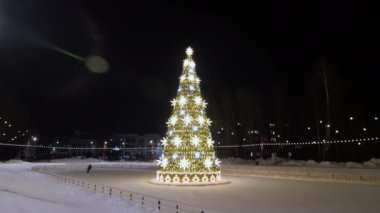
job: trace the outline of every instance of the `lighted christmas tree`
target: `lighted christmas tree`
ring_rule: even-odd
[[[211,122],[206,116],[206,107],[207,103],[202,98],[200,90],[200,80],[195,71],[195,63],[192,58],[193,50],[189,47],[186,51],[187,57],[184,61],[182,74],[180,80],[177,96],[171,102],[173,109],[172,114],[167,123],[168,129],[165,137],[161,140],[163,148],[162,155],[158,161],[159,168],[156,177],[156,181],[163,183],[185,184],[210,183],[214,183],[221,180],[220,165],[220,161],[216,158],[214,150],[214,142],[211,137],[210,128]]]

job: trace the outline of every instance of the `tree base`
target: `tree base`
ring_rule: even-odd
[[[221,180],[213,182],[197,182],[199,183],[193,182],[184,183],[180,182],[179,183],[169,182],[160,182],[155,179],[153,179],[148,181],[149,183],[158,185],[173,186],[206,186],[217,185],[230,184],[231,182],[232,181],[225,180]]]

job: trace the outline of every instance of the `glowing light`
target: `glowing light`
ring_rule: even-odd
[[[208,147],[212,147],[214,143],[214,142],[211,138],[207,138],[207,145]]]
[[[200,126],[204,126],[203,125],[205,122],[205,120],[203,116],[199,116],[198,118],[198,122]]]
[[[199,152],[195,152],[194,155],[195,158],[198,159],[200,158],[200,153]]]
[[[188,56],[192,56],[193,54],[193,49],[190,47],[189,46],[186,50],[187,57]]]
[[[175,107],[177,103],[177,100],[175,99],[174,98],[171,102],[171,106]]]
[[[210,158],[206,158],[204,162],[204,164],[205,168],[210,169],[212,165],[212,162]]]
[[[350,121],[351,120],[355,119],[353,117],[349,117]]]
[[[363,128],[363,131],[367,131],[367,129],[365,128]]]
[[[167,139],[165,137],[161,140],[159,141],[161,141],[163,146],[166,146],[167,144]]]
[[[180,168],[184,170],[188,168],[189,166],[189,162],[184,156],[180,161]]]
[[[174,126],[177,122],[178,120],[177,116],[173,115],[175,116],[173,116],[170,118],[168,123]]]
[[[192,69],[196,68],[195,67],[195,63],[192,61],[189,62],[189,67]]]
[[[195,104],[197,105],[201,105],[202,101],[202,98],[198,96],[197,95],[194,99]]]
[[[175,152],[172,156],[172,160],[173,158],[174,160],[178,158],[178,154],[176,153]]]
[[[174,146],[175,145],[177,147],[179,147],[181,145],[182,141],[182,139],[177,136],[173,139]]]
[[[206,108],[207,104],[204,100],[202,103],[202,107],[205,108]]]
[[[190,62],[188,59],[185,59],[183,65],[184,63],[184,67],[185,67],[189,66]]]
[[[160,162],[162,165],[165,158],[168,162],[166,168],[160,166],[156,174],[156,180],[160,182],[169,183],[176,183],[183,184],[203,182],[214,182],[220,179],[220,168],[216,167],[215,154],[212,149],[215,142],[211,138],[210,128],[207,127],[211,125],[211,120],[207,118],[205,108],[207,104],[201,96],[199,89],[199,84],[200,80],[197,76],[195,69],[196,64],[191,57],[192,53],[187,52],[188,56],[183,62],[183,74],[179,77],[180,83],[177,95],[171,102],[173,109],[172,114],[167,123],[168,127],[167,139],[162,143],[168,146],[163,146],[162,155]],[[196,163],[192,164],[193,160]]]
[[[214,160],[216,161],[214,162],[216,166],[218,166],[219,167],[221,162],[218,158]],[[251,153],[252,153],[252,152],[251,151]]]
[[[185,105],[187,101],[186,97],[182,96],[180,96],[179,103],[179,104],[181,107]]]
[[[207,118],[206,121],[207,125],[210,126],[211,126],[212,121],[211,120]]]
[[[88,69],[93,72],[98,74],[102,74],[107,72],[109,68],[109,66],[108,62],[104,59],[102,57],[93,55],[94,56],[88,56],[90,57],[86,58],[85,63]]]
[[[194,146],[199,146],[200,140],[198,136],[193,136],[191,140],[191,141]]]
[[[187,126],[191,123],[192,119],[192,117],[188,115],[186,115],[183,119],[185,126]]]

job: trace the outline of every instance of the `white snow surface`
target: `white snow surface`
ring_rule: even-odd
[[[297,180],[291,180],[252,176],[241,176],[226,172],[223,173],[224,169],[234,168],[296,171],[313,170],[336,173],[360,173],[376,175],[380,174],[378,168],[379,160],[375,159],[368,161],[377,166],[366,166],[360,167],[355,163],[349,163],[339,166],[335,163],[329,162],[323,162],[323,164],[336,165],[325,167],[316,162],[310,161],[291,163],[287,165],[261,166],[255,166],[252,161],[248,162],[241,160],[226,160],[222,166],[222,174],[223,178],[230,180],[231,184],[215,186],[197,187],[190,186],[184,187],[154,185],[147,182],[155,177],[156,164],[152,162],[103,162],[96,159],[81,160],[77,159],[61,159],[51,163],[26,163],[16,160],[9,161],[0,165],[0,213],[16,213],[53,212],[57,213],[78,212],[90,213],[111,212],[149,212],[149,210],[133,205],[116,197],[110,197],[86,191],[79,187],[68,184],[63,184],[44,174],[31,171],[31,167],[47,167],[48,172],[94,183],[140,193],[161,199],[162,202],[173,201],[182,207],[188,205],[202,208],[206,213],[215,212],[258,212],[282,212],[286,213],[309,212],[377,212],[380,208],[380,185],[375,185]],[[89,174],[84,173],[89,162],[94,166]]]
[[[31,171],[32,166],[63,165],[58,163],[26,163],[17,160],[13,160],[6,163],[0,163],[0,213],[40,213],[44,212],[65,213],[101,213],[108,212],[112,213],[129,212],[152,212],[138,206],[130,204],[116,197],[109,197],[99,194],[95,194],[74,186],[57,182],[56,180],[43,174]]]

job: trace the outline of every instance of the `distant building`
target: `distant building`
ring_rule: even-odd
[[[157,134],[146,134],[141,136],[137,134],[114,134],[112,137],[112,145],[115,146],[120,147],[122,158],[128,160],[156,159],[161,155],[161,149],[160,140],[161,136]]]

